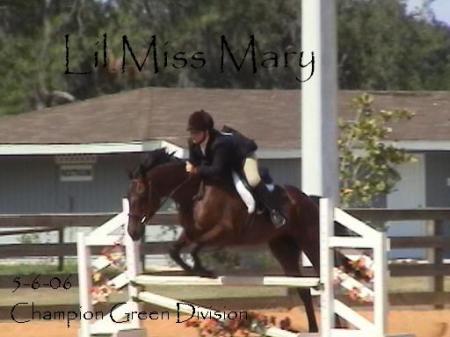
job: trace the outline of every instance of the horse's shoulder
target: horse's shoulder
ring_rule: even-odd
[[[229,192],[233,192],[233,187],[225,182],[219,182],[221,183],[216,183],[207,185],[207,186],[205,187],[210,189],[212,193],[215,193],[225,195],[231,193]]]

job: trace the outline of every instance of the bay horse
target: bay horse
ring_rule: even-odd
[[[318,276],[320,268],[319,210],[316,202],[294,186],[277,187],[277,191],[283,202],[283,212],[287,217],[287,224],[276,229],[266,214],[257,214],[249,215],[246,207],[230,182],[205,182],[202,198],[192,198],[199,192],[200,178],[185,171],[186,161],[176,158],[161,148],[150,152],[145,163],[130,176],[131,181],[128,192],[130,208],[128,230],[129,235],[136,241],[141,239],[145,230],[145,224],[169,197],[176,203],[180,224],[184,230],[170,251],[170,256],[186,271],[203,276],[213,276],[202,265],[198,255],[199,250],[206,246],[219,247],[241,245],[255,245],[267,243],[272,254],[280,264],[286,276],[302,276],[300,265],[301,252],[307,254]],[[318,330],[310,289],[297,288],[300,297],[304,304],[310,332],[317,332]],[[195,247],[192,252],[194,266],[190,267],[180,256],[180,250],[193,243]]]

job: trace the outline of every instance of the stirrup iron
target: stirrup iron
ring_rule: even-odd
[[[287,224],[287,219],[277,210],[272,209],[271,211],[270,209],[270,216],[271,222],[276,226],[274,227],[279,228]]]

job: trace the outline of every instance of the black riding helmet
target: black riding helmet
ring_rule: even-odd
[[[208,131],[214,128],[214,121],[210,114],[207,112],[203,110],[199,110],[192,113],[189,118],[187,130],[190,131]]]

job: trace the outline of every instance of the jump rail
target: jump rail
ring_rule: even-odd
[[[274,276],[256,277],[234,276],[220,276],[216,278],[212,278],[189,276],[165,276],[139,275],[134,280],[134,284],[145,286],[154,285],[183,286],[267,286],[305,288],[312,288],[320,286],[320,279],[312,277],[282,277]]]

